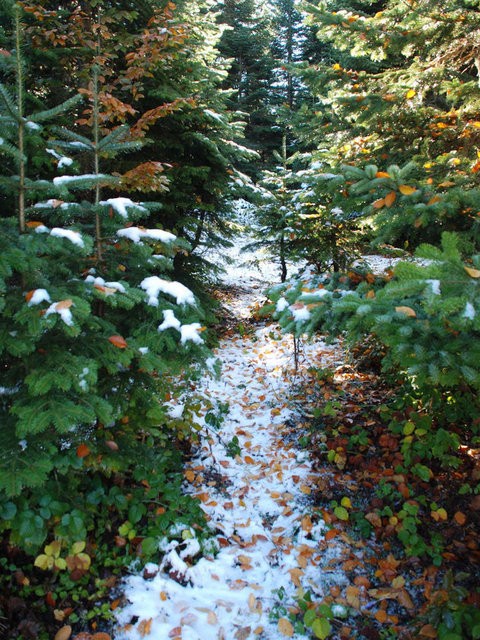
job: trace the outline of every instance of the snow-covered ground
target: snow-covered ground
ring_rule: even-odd
[[[118,613],[115,640],[165,639],[190,640],[278,640],[288,637],[297,637],[288,618],[288,608],[303,591],[310,591],[320,601],[331,585],[345,586],[346,579],[336,565],[342,551],[333,540],[325,545],[326,526],[314,511],[310,498],[315,472],[306,452],[295,446],[287,421],[295,417],[292,402],[296,399],[292,382],[309,366],[323,367],[340,363],[341,352],[319,341],[303,345],[300,371],[294,372],[291,336],[282,336],[273,326],[259,325],[254,334],[226,336],[215,353],[222,362],[221,379],[206,378],[201,391],[214,403],[228,403],[229,411],[220,430],[221,439],[205,430],[203,441],[185,474],[186,490],[198,496],[215,534],[211,553],[201,552],[194,530],[187,531],[181,542],[164,543],[165,557],[160,566],[152,565],[125,580],[124,591],[129,603]],[[236,265],[229,268],[226,280],[242,288],[234,305],[234,313],[247,315],[248,308],[269,284],[275,281],[276,269],[267,261],[255,267],[245,254],[238,254]],[[233,458],[228,456],[224,443],[238,437],[240,453]]]

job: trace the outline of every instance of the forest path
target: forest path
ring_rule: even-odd
[[[129,603],[118,616],[119,630],[114,637],[138,640],[142,638],[188,640],[272,640],[305,636],[297,634],[288,618],[289,608],[296,606],[296,597],[310,591],[316,601],[321,600],[331,585],[345,586],[345,578],[338,568],[342,551],[334,540],[325,542],[327,528],[316,512],[310,495],[317,476],[306,451],[299,446],[295,423],[296,388],[301,392],[301,380],[308,368],[339,365],[340,351],[319,341],[303,345],[299,369],[295,372],[291,336],[282,336],[274,325],[258,323],[240,334],[232,331],[223,338],[215,354],[223,362],[220,379],[206,378],[198,390],[216,406],[228,405],[229,409],[217,434],[210,430],[203,430],[203,440],[185,473],[187,490],[198,497],[216,536],[210,553],[200,546],[193,530],[187,530],[167,546],[161,566],[149,565],[142,575],[132,576],[127,580],[125,594]],[[230,300],[231,312],[242,322],[249,314],[248,310],[266,285],[265,277],[238,266],[241,278],[229,270],[230,277],[241,283]],[[233,458],[224,445],[232,441],[239,447]]]

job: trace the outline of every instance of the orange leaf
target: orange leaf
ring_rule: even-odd
[[[465,266],[464,268],[468,275],[473,278],[480,278],[480,270],[468,267]]]
[[[125,339],[121,336],[119,335],[113,335],[108,338],[108,339],[112,344],[118,348],[125,348],[127,347],[127,343]]]
[[[98,632],[94,634],[93,633],[92,640],[111,640],[111,636],[108,634],[104,632]]]
[[[427,204],[430,205],[434,204],[441,201],[441,200],[440,196],[436,195],[429,200]]]
[[[31,290],[26,293],[25,296],[26,301],[29,302],[33,296],[36,290],[36,289],[32,290]]]
[[[403,306],[398,306],[394,309],[399,313],[401,313],[409,317],[416,317],[416,313],[411,307]]]
[[[141,636],[144,637],[150,634],[153,619],[151,617],[150,619],[141,621],[138,626],[138,631]]]
[[[86,444],[82,444],[77,447],[76,453],[77,457],[82,458],[86,457],[90,454],[90,450],[88,446]]]
[[[65,625],[58,630],[54,637],[54,640],[68,640],[70,637],[72,633],[72,627],[69,625]]]
[[[341,533],[340,532],[340,531],[336,529],[331,529],[327,531],[325,535],[325,540],[328,541],[334,538]]]
[[[294,633],[294,628],[293,626],[287,618],[280,618],[278,622],[278,629],[282,635],[289,637],[293,637]]]
[[[399,186],[399,191],[404,195],[410,195],[416,191],[416,188],[411,186],[402,184],[402,185]]]
[[[193,470],[189,469],[185,471],[184,475],[188,482],[193,482],[195,478],[195,473]]]
[[[385,205],[388,207],[392,206],[396,199],[396,195],[395,191],[390,191],[385,197]]]
[[[313,528],[313,524],[311,519],[309,515],[302,517],[301,525],[302,529],[306,532],[309,533],[311,532]]]
[[[461,511],[457,511],[454,515],[454,518],[458,525],[462,526],[466,523],[467,519],[466,515],[462,512]]]
[[[376,620],[382,624],[386,622],[387,622],[388,616],[385,610],[381,609],[379,609],[375,614],[375,616]]]
[[[251,456],[247,455],[244,458],[244,462],[248,464],[255,464],[255,461]]]
[[[26,224],[27,228],[35,228],[41,226],[43,226],[43,222],[37,221],[28,221]]]
[[[375,178],[390,178],[390,174],[387,172],[382,171],[378,171],[376,174]]]
[[[56,303],[55,308],[58,312],[59,311],[63,309],[67,309],[70,308],[73,304],[73,300],[69,299],[65,299]]]
[[[377,200],[373,202],[373,208],[375,209],[379,209],[385,206],[385,199],[383,198],[379,199],[377,199]]]

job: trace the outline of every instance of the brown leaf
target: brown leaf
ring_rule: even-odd
[[[118,445],[115,441],[111,440],[106,440],[108,441],[105,441],[106,446],[113,451],[117,451],[119,450],[119,446]]]
[[[112,640],[111,636],[107,633],[103,632],[98,632],[94,634],[93,635],[91,640]]]
[[[300,577],[303,576],[304,572],[302,569],[298,568],[294,568],[287,571],[290,573],[291,579],[294,585],[298,587],[301,587]]]
[[[430,624],[426,624],[420,629],[419,634],[424,637],[433,639],[437,638],[437,632],[434,627]]]
[[[388,621],[388,616],[385,610],[381,609],[379,609],[375,614],[375,616],[376,620],[382,624]]]
[[[248,627],[244,627],[237,630],[234,636],[235,640],[247,640],[249,637],[251,632],[251,628],[249,625]]]

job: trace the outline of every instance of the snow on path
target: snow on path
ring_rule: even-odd
[[[165,547],[166,554],[160,566],[149,565],[143,574],[130,576],[124,586],[128,604],[119,612],[116,640],[164,639],[185,640],[280,640],[286,637],[303,637],[295,634],[282,607],[295,605],[295,595],[309,591],[320,601],[330,585],[345,585],[347,579],[336,568],[341,551],[333,541],[324,543],[325,524],[314,514],[309,495],[316,476],[306,451],[297,449],[286,422],[295,416],[290,402],[294,400],[292,385],[294,378],[291,337],[280,336],[271,325],[262,325],[251,335],[225,337],[215,354],[223,361],[220,380],[206,379],[201,390],[212,402],[229,403],[229,410],[219,434],[224,443],[237,436],[241,453],[231,458],[219,438],[204,430],[203,442],[185,474],[188,481],[188,490],[198,497],[214,531],[217,551],[210,555],[204,552],[198,562],[190,562],[201,551],[192,529],[183,542],[174,541]],[[339,364],[339,355],[334,348],[317,341],[303,346],[302,367]],[[243,273],[242,283],[248,306],[256,296],[248,284],[258,289],[258,281]],[[243,300],[237,300],[237,312]]]

